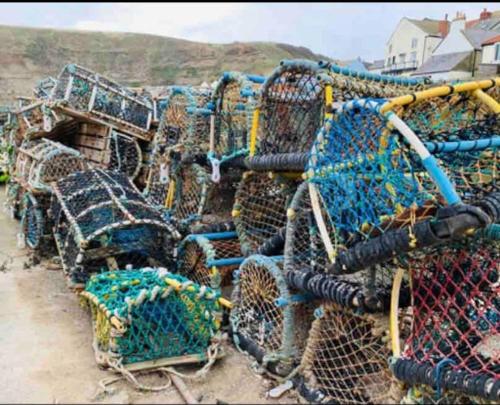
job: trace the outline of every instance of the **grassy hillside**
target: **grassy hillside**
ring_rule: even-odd
[[[141,34],[95,32],[0,26],[0,103],[10,102],[18,95],[31,95],[31,90],[38,80],[49,75],[56,76],[65,64],[71,62],[90,68],[119,82],[130,86],[180,84],[198,84],[204,81],[212,82],[223,70],[234,70],[260,74],[269,73],[283,58],[304,58],[318,60],[326,57],[312,53],[308,48],[276,43],[262,43],[205,44],[172,38]]]

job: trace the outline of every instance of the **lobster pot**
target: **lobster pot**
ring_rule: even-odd
[[[391,375],[388,365],[388,359],[391,354],[388,337],[389,325],[389,317],[385,315],[359,314],[333,303],[325,302],[315,312],[315,319],[310,330],[305,350],[301,362],[303,381],[298,390],[302,396],[312,399],[312,402],[319,403],[363,404],[370,403],[398,403],[403,395]]]
[[[181,243],[177,249],[177,256],[176,260],[177,268],[177,273],[189,279],[198,284],[209,286],[214,289],[222,289],[222,295],[229,299],[228,289],[232,287],[232,275],[234,270],[237,269],[244,259],[241,254],[239,241],[235,232],[218,232],[220,233],[200,234],[192,234],[187,236]]]
[[[24,186],[24,187],[42,192],[51,192],[51,183],[72,173],[86,169],[89,166],[79,152],[62,144],[45,139],[42,139],[24,144],[19,150],[17,158],[15,176],[16,180]]]
[[[340,103],[359,98],[384,98],[402,95],[419,88],[419,80],[400,79],[370,74],[364,74],[326,63],[303,60],[284,60],[266,80],[262,87],[259,109],[259,119],[254,121],[253,131],[257,138],[253,140],[256,146],[249,159],[249,167],[253,170],[265,170],[304,171],[307,160],[307,155],[314,141],[316,135],[326,119],[332,116],[331,109]]]
[[[232,296],[233,307],[231,311],[230,318],[234,342],[238,347],[247,352],[265,367],[274,373],[284,376],[290,373],[292,369],[298,365],[303,352],[314,309],[313,304],[306,295],[293,294],[288,288],[282,273],[282,257],[268,257],[260,255],[252,255],[245,260],[235,274],[235,286]]]
[[[211,110],[205,108],[211,97],[211,90],[199,87],[183,86],[172,86],[170,93],[165,102],[165,107],[162,114],[158,130],[155,136],[155,143],[159,145],[164,145],[169,149],[173,147],[189,153],[200,152],[206,153],[208,149],[208,144],[210,128],[210,118]]]
[[[33,95],[38,99],[48,99],[57,83],[57,80],[54,78],[49,76],[39,81],[35,87],[33,89]]]
[[[91,121],[105,121],[124,133],[144,139],[149,140],[151,136],[149,131],[153,113],[152,103],[147,98],[138,96],[123,86],[113,81],[75,64],[69,64],[64,67],[58,77],[56,85],[51,94],[51,100],[55,102],[55,107],[74,117]]]
[[[468,396],[472,399],[476,398],[498,402],[500,398],[500,367],[498,349],[499,339],[500,294],[499,283],[500,241],[477,237],[473,239],[451,243],[445,246],[426,251],[420,255],[415,254],[408,263],[412,281],[411,285],[413,322],[410,335],[406,340],[402,354],[393,365],[393,371],[397,378],[411,385],[439,386],[442,392],[451,392]]]
[[[127,270],[108,272],[92,276],[81,294],[91,309],[94,337],[94,347],[97,363],[103,366],[117,366],[121,364],[130,371],[169,365],[203,362],[219,355],[217,344],[220,322],[220,307],[217,293],[209,288],[200,289],[200,286],[179,275],[169,273],[166,269],[144,268],[137,270]]]
[[[53,241],[51,230],[52,222],[48,215],[47,210],[49,209],[51,196],[49,193],[42,193],[34,195],[31,191],[26,191],[23,196],[21,216],[21,227],[23,236],[27,246],[33,249],[46,254],[52,251]]]
[[[210,148],[209,157],[218,161],[223,162],[234,157],[248,153],[249,137],[252,123],[252,119],[263,78],[236,72],[225,72],[218,81],[212,97],[212,102],[214,107],[213,118],[213,126],[211,130]]]
[[[140,193],[125,174],[97,169],[93,169],[83,172],[79,172],[62,179],[53,186],[54,196],[51,208],[55,223],[54,235],[65,273],[68,277],[70,284],[76,288],[81,287],[92,273],[132,266],[170,266],[174,240],[179,237],[171,225],[163,221],[160,212],[149,206]]]
[[[428,240],[417,238],[412,241],[414,229],[435,216],[438,209],[461,202],[473,203],[498,189],[496,183],[498,168],[498,120],[492,108],[467,92],[450,93],[453,88],[443,88],[445,96],[432,97],[432,92],[418,94],[419,103],[411,103],[412,97],[403,97],[400,105],[394,100],[393,111],[400,115],[403,124],[393,115],[389,116],[380,113],[381,104],[375,101],[357,100],[345,104],[332,121],[328,123],[319,131],[311,152],[307,174],[308,182],[317,195],[319,214],[314,216],[317,221],[333,224],[322,239],[332,255],[340,253],[336,262],[337,272],[355,272],[369,265],[389,260],[394,256],[427,244]],[[407,141],[402,134],[406,128],[414,132],[421,146],[417,148],[417,139],[413,144]],[[408,239],[408,244],[396,249],[388,249],[389,244],[395,246],[402,236]],[[371,249],[354,250],[358,243],[370,241]],[[353,266],[344,259],[355,257],[358,264]],[[390,127],[392,119],[400,129]]]
[[[238,235],[240,239],[242,251],[245,256],[255,253],[268,255],[281,254],[284,244],[284,237],[287,221],[286,212],[297,187],[298,183],[295,179],[290,179],[272,173],[245,172],[237,189],[232,214]]]
[[[499,141],[500,125],[497,112],[490,106],[482,102],[470,92],[462,92],[446,96],[434,97],[419,102],[401,106],[395,106],[394,110],[421,139],[431,154],[437,159],[452,182],[463,202],[469,203],[490,193],[499,190],[497,180],[500,167]],[[494,86],[488,93],[494,94],[498,86]]]
[[[259,110],[259,121],[254,123],[258,141],[257,142],[256,155],[271,155],[301,152],[307,152],[311,146],[314,136],[323,123],[325,111],[325,104],[324,83],[318,79],[320,69],[317,63],[310,61],[286,60],[281,62],[279,67],[274,70],[262,86]]]

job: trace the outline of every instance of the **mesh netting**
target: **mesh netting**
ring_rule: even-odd
[[[142,152],[137,140],[129,136],[112,131],[111,134],[109,155],[110,159],[107,169],[111,170],[121,172],[126,174],[129,178],[134,179],[137,177],[142,166]]]
[[[261,364],[277,374],[286,375],[297,365],[303,352],[307,335],[312,318],[313,307],[304,296],[291,294],[282,273],[282,257],[272,258],[260,255],[252,255],[243,262],[235,276],[235,286],[232,296],[233,307],[230,316],[235,344],[252,355]]]
[[[11,179],[7,184],[5,192],[6,194],[5,206],[8,210],[12,219],[20,219],[21,209],[21,202],[25,191],[22,187],[18,182]]]
[[[181,276],[170,273],[164,269],[147,268],[140,270],[129,270],[102,273],[91,278],[82,294],[88,301],[91,309],[94,328],[94,347],[99,364],[108,365],[121,360],[122,364],[127,364],[157,360],[176,358],[176,362],[198,362],[207,360],[207,352],[213,343],[220,326],[220,309],[217,293],[206,287],[202,288]]]
[[[214,104],[213,121],[213,128],[211,129],[210,150],[210,156],[222,162],[248,152],[248,146],[253,114],[256,104],[256,98],[260,89],[261,83],[264,78],[259,78],[262,80],[252,80],[253,76],[248,76],[241,73],[233,72],[226,72],[218,81],[213,93],[212,102]]]
[[[210,117],[211,111],[205,108],[211,96],[211,91],[203,88],[191,87],[173,86],[170,94],[165,104],[165,108],[161,117],[159,128],[155,136],[155,142],[168,148],[175,147],[187,152],[201,151],[208,152],[208,147],[210,127]]]
[[[171,86],[168,97],[164,99],[164,107],[159,126],[154,139],[146,183],[145,194],[150,202],[154,204],[171,208],[173,203],[173,195],[168,196],[169,187],[175,189],[175,184],[170,184],[171,177],[175,174],[181,178],[185,175],[186,171],[179,167],[181,158],[177,152],[182,152],[186,155],[207,152],[208,148],[210,125],[210,111],[204,108],[212,93],[207,89],[183,86]],[[198,211],[196,210],[187,214],[194,214]],[[182,193],[182,189],[175,194]]]
[[[233,210],[233,217],[237,232],[240,239],[242,251],[246,256],[259,251],[264,254],[279,254],[284,245],[284,235],[287,218],[286,211],[297,186],[297,181],[269,173],[245,172],[236,192]]]
[[[456,392],[498,401],[500,393],[499,331],[500,303],[499,271],[500,255],[500,242],[481,238],[475,238],[416,254],[409,260],[408,266],[410,270],[413,317],[411,333],[406,342],[402,356],[394,363],[393,370],[398,378],[410,384],[426,384],[432,387],[438,386],[442,390]]]
[[[59,143],[44,138],[39,140],[25,142],[18,151],[14,178],[26,188],[46,192],[50,192],[52,183],[72,173],[86,169],[88,164],[77,151]]]
[[[144,192],[144,194],[150,203],[159,206],[167,206],[171,203],[167,199],[168,191],[171,178],[170,174],[175,173],[178,163],[177,159],[173,159],[170,153],[165,153],[165,147],[156,145],[155,146],[151,155],[151,159],[148,170],[148,175]]]
[[[85,68],[72,64],[65,66],[58,77],[56,85],[51,94],[51,100],[58,102],[55,107],[62,109],[69,114],[79,117],[90,118],[94,117],[109,120],[122,131],[133,135],[150,138],[148,133],[153,114],[152,103],[146,98],[137,96],[125,87],[118,84]]]
[[[87,280],[90,273],[105,271],[110,269],[125,268],[128,264],[136,267],[153,266],[167,266],[171,264],[173,239],[178,238],[178,234],[172,226],[163,221],[160,212],[148,205],[140,193],[125,174],[97,169],[75,173],[57,182],[53,189],[55,195],[51,209],[55,222],[55,238],[65,271],[71,283],[80,284]]]
[[[310,293],[316,297],[330,300],[345,307],[372,312],[389,310],[393,271],[393,267],[380,265],[354,274],[334,276],[328,273],[329,259],[314,216],[307,182],[302,182],[298,188],[287,211],[287,219],[284,255],[284,271],[289,286]],[[323,208],[322,215],[326,214]],[[327,231],[332,232],[329,226]]]
[[[49,77],[43,79],[39,81],[33,91],[34,96],[39,99],[45,99],[49,98],[53,90],[56,85],[57,81],[55,78],[49,76]]]
[[[188,235],[178,247],[176,261],[178,273],[200,285],[205,285],[215,289],[230,287],[232,283],[232,274],[242,261],[239,241],[235,232],[222,232],[214,234],[204,234]],[[224,292],[224,296],[228,297]]]
[[[200,220],[206,206],[208,191],[210,184],[209,174],[205,168],[195,163],[193,164],[183,164],[179,165],[169,185],[172,194],[172,199],[168,208],[172,208],[171,213],[173,217],[179,221],[183,225],[187,225],[196,222]]]
[[[322,124],[325,111],[324,85],[318,79],[319,68],[316,63],[308,61],[283,61],[280,66],[268,77],[262,88],[259,110],[260,110],[257,136],[258,142],[256,154],[263,155],[292,152],[304,152],[309,149],[314,135]]]
[[[403,393],[398,389],[391,376],[387,360],[391,353],[387,334],[389,326],[388,317],[384,315],[359,315],[347,309],[332,303],[325,303],[315,312],[316,318],[312,324],[301,364],[304,380],[303,390],[314,392],[315,402],[339,403],[345,404],[386,403],[399,403]]]

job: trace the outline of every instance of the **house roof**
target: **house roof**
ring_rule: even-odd
[[[427,18],[422,19],[424,20],[409,19],[408,17],[408,20],[428,34],[441,36],[439,35],[441,35],[439,28],[439,26],[440,20],[435,20]]]
[[[440,55],[433,55],[425,62],[418,69],[411,74],[414,75],[418,75],[442,72],[446,72],[454,70],[462,70],[467,71],[469,67],[470,58],[472,55],[472,51],[468,51],[464,52],[459,52]]]
[[[478,50],[481,49],[481,45],[486,41],[499,35],[498,32],[494,31],[483,30],[474,28],[475,29],[467,29],[463,31],[464,34],[473,47]]]
[[[493,37],[486,40],[487,41],[482,42],[482,45],[487,45],[494,44],[498,42],[500,42],[500,34]]]
[[[478,29],[490,31],[492,30],[495,31],[500,32],[500,12],[497,11],[493,13],[491,17],[483,20],[479,19],[472,20],[466,22],[466,29]]]
[[[374,61],[368,69],[370,70],[379,69],[384,67],[384,63],[385,63],[384,59],[379,59],[381,60],[374,60]]]

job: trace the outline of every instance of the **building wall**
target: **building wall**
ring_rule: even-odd
[[[382,72],[383,68],[376,68],[372,69],[367,70],[371,73],[378,74],[382,74]]]
[[[482,51],[482,56],[481,63],[486,64],[500,64],[500,60],[496,60],[495,58],[496,54],[496,46],[500,47],[500,41],[494,44],[483,46]]]
[[[394,56],[396,64],[401,62],[399,55],[402,53],[406,54],[405,59],[406,63],[411,61],[411,53],[416,51],[416,67],[418,67],[430,57],[434,49],[441,41],[441,37],[432,37],[405,18],[403,18],[396,27],[385,47],[385,51],[384,66],[388,66],[388,59],[389,57],[391,66]],[[412,40],[414,37],[417,41],[416,47],[412,48]]]
[[[450,30],[448,34],[434,50],[433,55],[440,55],[460,52],[473,51],[474,48],[462,32],[465,28],[465,20],[453,20],[450,25]]]

